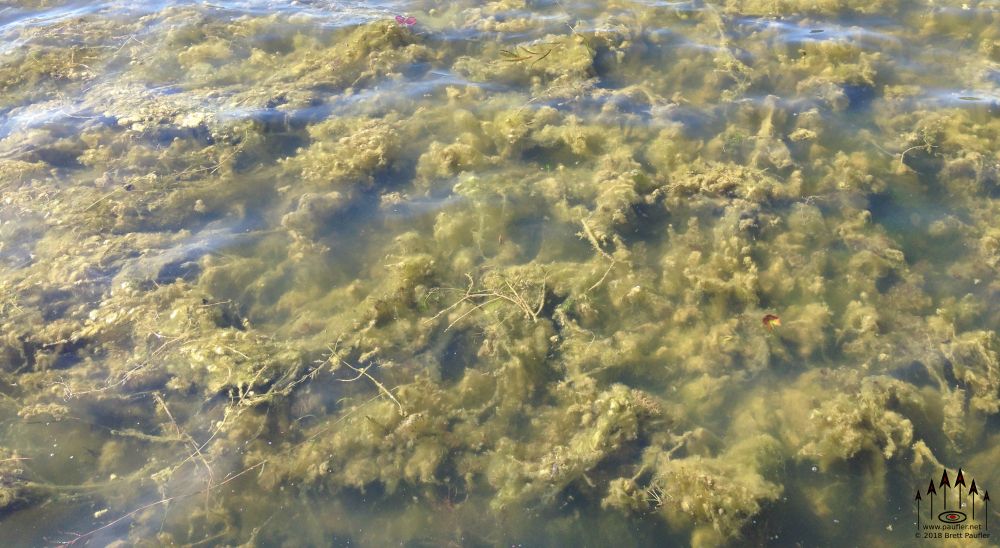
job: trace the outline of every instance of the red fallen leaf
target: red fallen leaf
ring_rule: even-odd
[[[781,327],[781,319],[776,315],[770,314],[766,314],[762,319],[762,325],[769,330],[773,330],[774,327]]]

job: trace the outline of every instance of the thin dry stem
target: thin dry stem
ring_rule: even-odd
[[[357,368],[351,365],[342,359],[340,359],[342,364],[358,374],[358,376],[352,379],[336,379],[341,382],[351,382],[358,379],[362,376],[366,377],[377,386],[377,388],[395,403],[398,408],[400,416],[406,417],[407,413],[403,406],[395,396],[380,382],[367,372],[371,365],[363,368]]]
[[[611,262],[608,267],[600,279],[587,289],[585,293],[588,293],[601,285],[610,273],[616,264],[616,262],[614,258],[602,248],[596,236],[585,220],[581,219],[581,223],[584,230],[584,234],[595,251]]]
[[[542,281],[537,305],[530,304],[520,291],[516,289],[509,279],[503,278],[503,287],[499,289],[491,289],[475,290],[475,282],[470,275],[466,274],[469,284],[462,297],[430,318],[424,321],[428,323],[450,312],[464,303],[480,299],[486,299],[477,304],[471,309],[463,313],[446,327],[444,331],[448,331],[460,321],[476,311],[498,301],[505,301],[513,305],[524,313],[526,318],[530,318],[532,322],[536,322],[544,307],[547,287],[545,278]]]

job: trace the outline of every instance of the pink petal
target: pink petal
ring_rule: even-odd
[[[406,19],[402,16],[401,15],[397,15],[396,17],[395,15],[395,20],[401,25],[406,23]]]
[[[405,24],[409,26],[413,26],[416,22],[416,18],[412,16],[409,17],[405,19]]]

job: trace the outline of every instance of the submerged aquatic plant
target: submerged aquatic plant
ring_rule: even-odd
[[[554,5],[505,1],[455,4],[429,11],[435,33],[411,33],[416,17],[375,11],[333,15],[301,4],[295,13],[224,10],[184,4],[132,15],[31,18],[25,6],[1,31],[11,44],[0,72],[6,107],[0,118],[0,545],[37,544],[54,535],[18,524],[59,515],[66,542],[149,544],[622,544],[886,544],[910,538],[884,526],[909,519],[895,486],[957,462],[980,477],[999,473],[991,429],[1000,410],[997,274],[1000,270],[998,120],[990,106],[971,99],[949,104],[935,90],[959,80],[969,89],[988,89],[996,50],[992,19],[899,2],[733,0],[680,6],[667,3]],[[942,63],[931,42],[963,52],[969,63]],[[855,518],[849,534],[829,524]]]

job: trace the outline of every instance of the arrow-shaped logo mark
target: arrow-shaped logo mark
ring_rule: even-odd
[[[942,478],[938,487],[942,487],[943,507],[946,511],[948,507],[947,489],[951,486],[946,468],[943,473]]]
[[[988,531],[989,494],[982,484],[972,477],[967,478],[964,470],[960,467],[955,473],[944,468],[939,480],[930,479],[925,489],[916,489],[912,500],[917,513],[916,526],[918,533],[917,538],[968,538],[991,539],[991,535]],[[935,497],[941,498],[941,509],[935,509]],[[922,515],[922,507],[926,499],[929,513]],[[954,492],[955,500],[949,501],[949,488]],[[945,530],[952,530],[951,536],[945,534]]]

